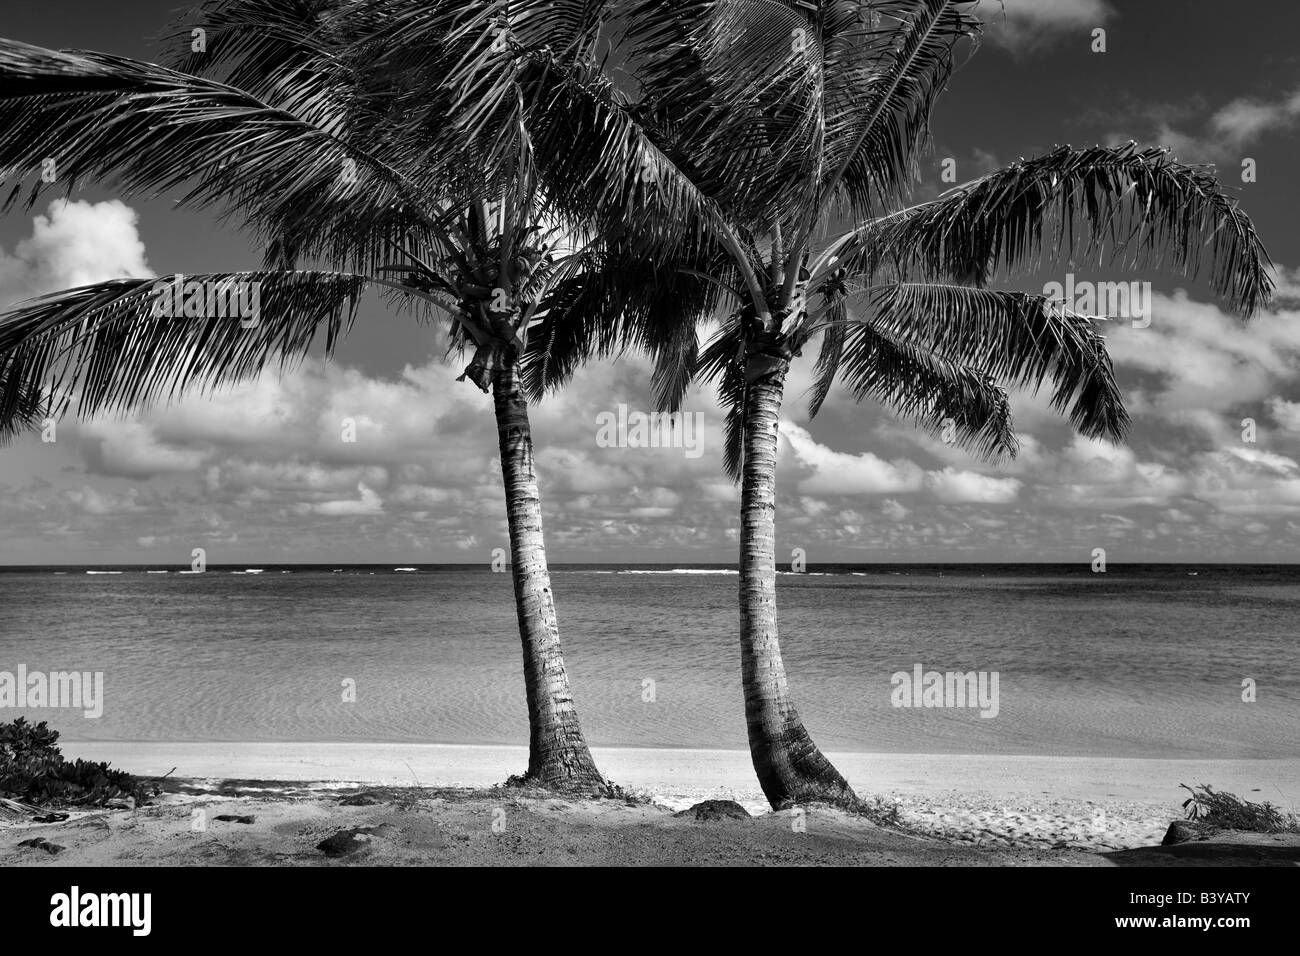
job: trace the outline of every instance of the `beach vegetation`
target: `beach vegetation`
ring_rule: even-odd
[[[1295,813],[1286,811],[1266,801],[1259,803],[1248,801],[1232,793],[1214,790],[1212,786],[1204,784],[1193,786],[1179,784],[1192,795],[1182,803],[1187,819],[1205,826],[1232,830],[1265,833],[1300,833],[1300,820]]]
[[[21,716],[12,721],[0,724],[0,797],[35,807],[102,806],[113,800],[131,798],[137,807],[148,802],[148,787],[140,779],[124,771],[112,768],[106,763],[78,759],[70,762],[63,756],[58,745],[59,732],[48,727],[45,721],[33,725]]]

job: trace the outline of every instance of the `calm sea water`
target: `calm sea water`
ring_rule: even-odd
[[[782,574],[778,586],[782,643],[794,699],[816,741],[827,750],[1212,757],[1295,757],[1300,737],[1300,566],[1114,566],[1104,575],[1082,566],[962,566],[814,566],[808,575]],[[103,671],[105,707],[97,721],[70,710],[22,710],[31,719],[47,719],[67,740],[386,741],[523,744],[527,738],[520,653],[509,575],[476,566],[293,568],[267,565],[259,575],[212,567],[205,574],[87,573],[85,568],[0,568],[0,671]],[[562,637],[579,712],[594,745],[745,748],[737,637],[736,576],[720,568],[557,566],[553,572]],[[891,675],[920,663],[927,670],[998,671],[1000,712],[990,720],[973,709],[891,707]],[[1242,679],[1257,681],[1257,702],[1242,702]],[[355,680],[356,702],[343,701],[344,680]]]

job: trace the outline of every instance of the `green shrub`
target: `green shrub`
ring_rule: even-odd
[[[57,744],[59,734],[43,721],[33,726],[20,716],[11,723],[0,723],[0,796],[39,806],[103,805],[114,798],[133,797],[137,806],[147,802],[146,786],[127,772],[110,768],[108,764],[81,760],[70,762],[63,757]]]

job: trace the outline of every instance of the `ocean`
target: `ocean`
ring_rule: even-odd
[[[781,573],[778,588],[782,649],[794,701],[816,742],[827,751],[1233,758],[1296,757],[1300,739],[1300,566],[1114,566],[1100,575],[1085,565],[811,565],[807,574]],[[491,744],[528,742],[521,662],[510,576],[482,566],[265,566],[257,574],[223,566],[192,575],[167,567],[0,568],[0,672],[103,672],[103,714],[92,720],[76,709],[0,707],[0,719],[46,720],[68,741],[386,741]],[[735,748],[747,746],[739,674],[737,576],[723,566],[557,565],[552,570],[561,634],[578,711],[590,744],[601,746]],[[983,717],[978,707],[898,707],[898,673],[911,674],[921,671],[997,673],[997,716]]]

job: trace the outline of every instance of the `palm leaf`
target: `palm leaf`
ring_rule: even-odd
[[[12,383],[13,372],[5,365],[0,365],[0,445],[7,444],[26,431],[40,426],[49,413],[49,403],[41,387],[28,383]]]
[[[954,443],[985,459],[1013,458],[1018,449],[1007,394],[990,374],[951,360],[899,338],[866,322],[848,326],[841,375],[857,401],[870,397],[934,435],[939,434],[950,424],[954,427]]]
[[[979,369],[1003,384],[1038,389],[1047,380],[1054,386],[1052,407],[1068,414],[1072,425],[1084,436],[1122,440],[1130,422],[1104,339],[1091,318],[1078,315],[1039,295],[936,284],[903,283],[873,288],[865,297],[870,310],[869,322],[873,329],[899,343],[912,345],[935,355]],[[860,340],[843,346],[850,367],[857,367],[852,347],[870,347],[871,343]]]
[[[238,209],[253,231],[269,241],[291,235],[298,254],[318,254],[332,260],[367,264],[386,254],[385,241],[417,229],[437,238],[442,225],[404,177],[359,146],[231,86],[149,64],[103,54],[58,52],[0,39],[0,168],[34,169],[47,157],[56,160],[57,183],[70,190],[87,177],[109,177],[130,193],[153,195],[186,186],[179,203],[199,207],[221,204]],[[35,204],[45,184],[37,183],[29,193],[27,205]]]
[[[882,26],[845,24],[828,48],[826,105],[825,158],[826,172],[816,210],[842,190],[857,219],[905,195],[915,171],[915,157],[928,144],[930,116],[954,69],[956,48],[960,41],[978,36],[980,22],[960,9],[972,4],[950,0],[895,0],[870,4],[870,12]]]
[[[638,83],[637,112],[664,134],[674,156],[689,157],[691,176],[701,189],[740,220],[765,219],[791,189],[805,187],[814,172],[819,141],[821,20],[811,5],[763,0],[644,0],[630,5],[622,43]]]
[[[1209,168],[1183,165],[1170,159],[1166,149],[1139,149],[1132,144],[1123,147],[1059,148],[1043,157],[1019,162],[960,187],[935,200],[868,222],[831,245],[821,259],[818,272],[835,262],[868,282],[879,272],[904,279],[985,283],[993,274],[1033,268],[1068,257],[1077,262],[1092,260],[1129,270],[1169,268],[1191,277],[1206,269],[1209,284],[1234,307],[1249,317],[1266,303],[1273,292],[1269,258],[1249,218],[1222,189]]]
[[[592,248],[569,274],[550,289],[540,305],[538,322],[529,330],[528,348],[524,356],[525,388],[533,399],[566,383],[583,363],[594,358],[609,358],[632,348],[652,355],[655,365],[651,383],[657,408],[676,412],[692,380],[696,363],[696,322],[711,314],[719,299],[719,289],[707,280],[651,262],[630,250],[606,243]]]
[[[143,279],[110,280],[19,303],[0,315],[0,431],[20,428],[31,396],[44,387],[61,412],[75,395],[78,414],[127,410],[174,398],[190,387],[209,389],[250,378],[277,362],[281,372],[306,355],[323,331],[325,353],[328,357],[351,326],[360,294],[370,279],[362,275],[313,272],[245,272],[187,276],[185,281],[201,283],[204,288],[237,288],[237,283],[256,283],[261,306],[254,325],[251,318],[158,317],[155,308],[159,287],[171,280]]]
[[[839,370],[846,343],[846,325],[848,321],[847,300],[845,296],[835,296],[826,313],[826,321],[821,344],[814,368],[814,381],[807,411],[811,419],[817,415],[829,394]]]

